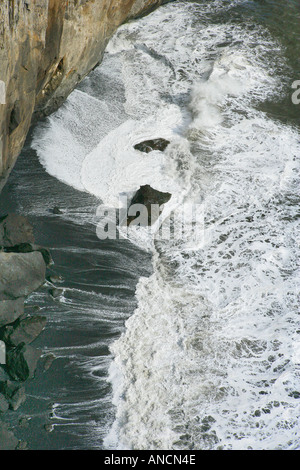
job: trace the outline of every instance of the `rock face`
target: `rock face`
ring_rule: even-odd
[[[18,318],[22,315],[24,314],[24,297],[23,297],[13,300],[4,300],[0,301],[0,328],[5,325],[12,323]]]
[[[24,386],[20,385],[19,383],[10,381],[11,380],[7,380],[4,382],[0,383],[0,390],[1,394],[7,403],[7,407],[9,407],[14,410],[16,410],[25,402],[26,398],[25,390]]]
[[[42,254],[38,252],[33,252],[31,253],[0,253],[0,300],[11,300],[27,296],[32,292],[40,287],[44,283],[46,267]]]
[[[101,60],[108,41],[118,26],[127,20],[141,15],[170,0],[12,0],[0,2],[0,35],[1,39],[0,56],[0,191],[22,148],[32,120],[48,114],[59,107],[73,89]]]
[[[0,422],[0,450],[15,450],[17,445],[18,445],[18,440],[14,435],[9,429],[7,425],[4,423]]]
[[[29,316],[23,319],[18,322],[13,326],[6,326],[6,327],[1,338],[7,345],[12,346],[17,346],[21,343],[29,344],[35,340],[41,333],[45,327],[47,322],[46,317],[37,315],[33,316]]]
[[[33,377],[35,372],[38,360],[41,355],[41,351],[23,343],[13,349],[8,351],[7,356],[7,365],[9,374],[14,380],[25,381]]]
[[[0,246],[6,247],[10,247],[16,245],[28,243],[34,243],[33,229],[26,218],[20,215],[14,214],[9,214],[1,218],[0,223]]]
[[[138,150],[145,153],[149,153],[155,150],[164,151],[170,143],[168,140],[162,138],[158,138],[158,139],[149,140],[139,143],[134,146],[134,149]]]
[[[147,210],[147,216],[141,225],[146,226],[151,226],[157,219],[159,215],[159,212],[153,213],[153,205],[160,206],[164,204],[170,200],[172,196],[169,192],[161,192],[152,188],[150,185],[141,186],[134,196],[131,201],[130,208],[137,204],[144,206]],[[136,219],[136,215],[131,216],[129,212],[127,219],[127,225],[132,224]]]
[[[34,243],[33,228],[25,217],[15,214],[10,214],[0,218],[0,450],[25,449],[27,443],[19,442],[2,421],[7,409],[16,410],[23,404],[26,399],[25,386],[19,382],[24,382],[34,377],[37,365],[42,352],[30,345],[42,332],[46,324],[46,317],[38,315],[29,315],[24,313],[24,302],[26,297],[45,282],[46,265],[50,264],[52,259],[49,250]],[[52,362],[50,357],[48,363],[49,368]],[[34,307],[29,308],[34,314]]]

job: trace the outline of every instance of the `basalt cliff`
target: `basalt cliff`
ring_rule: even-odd
[[[0,5],[0,191],[3,186],[23,146],[31,123],[57,109],[75,87],[101,60],[108,41],[119,25],[130,19],[143,15],[167,1],[163,0],[1,0]]]

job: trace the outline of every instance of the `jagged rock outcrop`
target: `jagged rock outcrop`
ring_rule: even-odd
[[[138,222],[142,226],[151,226],[155,222],[159,216],[161,206],[166,203],[171,199],[172,195],[167,192],[162,192],[157,190],[153,188],[149,185],[145,185],[140,187],[133,197],[131,201],[130,206],[128,210],[127,225],[131,225]],[[140,205],[146,209],[146,214],[144,218],[143,215],[136,220],[136,212],[140,212],[137,206],[135,211],[135,205]],[[133,208],[134,215],[131,215],[131,211]],[[156,210],[153,208],[156,207]]]
[[[59,107],[76,85],[100,62],[108,41],[118,26],[128,19],[141,15],[170,0],[8,0],[0,3],[0,191],[22,148],[32,120],[48,114]]]
[[[13,325],[9,325],[5,327],[2,334],[0,334],[1,339],[9,346],[15,347],[22,343],[29,344],[35,340],[41,333],[45,327],[47,321],[46,317],[38,315],[33,316],[29,316],[17,322]]]
[[[2,422],[3,416],[8,409],[17,410],[26,400],[25,386],[19,383],[24,382],[34,376],[38,361],[42,352],[30,345],[42,332],[46,324],[46,317],[38,315],[31,315],[25,314],[24,303],[26,297],[32,292],[40,287],[45,282],[46,266],[52,260],[49,250],[34,244],[33,228],[25,217],[15,214],[9,214],[0,218],[0,450],[15,449],[17,445],[22,447],[24,443],[20,443]],[[50,368],[51,362],[49,358],[48,363]]]
[[[20,298],[12,300],[0,300],[0,328],[5,325],[12,323],[24,314],[24,297],[20,297]],[[0,296],[1,298],[1,293]]]
[[[34,241],[33,229],[26,218],[20,215],[16,214],[8,214],[0,218],[0,246],[5,247],[9,247],[25,243],[33,243]]]
[[[156,150],[161,151],[163,152],[167,147],[170,143],[168,140],[161,138],[157,138],[159,139],[155,139],[144,141],[135,145],[134,148],[135,149],[145,153],[149,153]]]
[[[0,300],[12,300],[27,296],[32,292],[40,287],[45,282],[46,265],[41,253],[35,251],[30,253],[0,253]]]
[[[25,345],[25,343],[21,343],[15,348],[8,350],[7,355],[7,366],[9,375],[15,380],[24,381],[28,380],[29,378],[33,378],[37,365],[37,363],[42,353],[42,351],[35,348],[29,345]]]

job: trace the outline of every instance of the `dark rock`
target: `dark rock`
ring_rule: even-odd
[[[10,214],[3,217],[0,222],[0,246],[8,247],[25,243],[34,243],[33,228],[25,217],[15,214]]]
[[[49,289],[49,291],[50,295],[54,298],[57,298],[62,295],[63,291],[63,289],[57,288],[52,288],[54,289]]]
[[[0,413],[3,413],[7,411],[9,407],[9,405],[4,395],[0,393]]]
[[[4,300],[0,301],[0,328],[5,325],[12,323],[22,315],[24,314],[24,297],[23,299],[22,297],[14,300]],[[1,279],[1,275],[0,273],[0,277]]]
[[[140,204],[146,207],[148,212],[148,219],[144,225],[148,225],[149,226],[157,220],[159,213],[155,217],[151,216],[151,205],[153,204],[161,206],[163,204],[169,201],[172,195],[167,192],[161,192],[152,188],[150,185],[141,186],[132,199],[130,206],[132,206],[135,204]],[[128,225],[135,220],[137,216],[127,216],[127,225]]]
[[[166,192],[161,192],[155,189],[154,189],[149,185],[143,185],[145,186],[141,186],[134,196],[131,202],[131,204],[143,204],[147,205],[152,204],[158,204],[160,205],[165,203],[169,201],[172,195],[170,193]]]
[[[294,391],[290,393],[289,396],[293,398],[298,399],[300,398],[300,392],[298,391]]]
[[[22,243],[20,244],[8,247],[4,247],[4,251],[7,253],[13,252],[16,253],[26,253],[31,252],[33,251],[31,243]]]
[[[52,213],[56,215],[59,215],[63,213],[59,208],[60,207],[55,206],[52,210]]]
[[[50,283],[54,284],[63,282],[63,277],[60,275],[51,275],[46,278]]]
[[[36,369],[38,360],[41,355],[41,351],[34,348],[32,346],[22,343],[14,349],[8,351],[7,356],[7,369],[9,374],[12,378],[16,380],[25,381],[33,377]]]
[[[39,245],[27,243],[21,243],[23,244],[16,245],[9,247],[4,247],[3,250],[6,253],[29,253],[35,251],[39,252],[41,253],[46,264],[46,265],[50,265],[53,261],[50,252],[47,248],[39,246]]]
[[[8,428],[7,424],[4,423],[0,421],[0,450],[15,450],[17,446],[19,441],[18,440],[14,435],[12,431]]]
[[[148,153],[155,150],[164,151],[170,143],[170,142],[162,138],[157,138],[159,139],[155,139],[146,141],[139,143],[134,146],[134,149],[138,150],[142,152]]]
[[[34,250],[41,253],[43,257],[44,261],[46,264],[48,266],[52,264],[53,264],[53,262],[52,257],[50,252],[47,248],[38,246],[37,245],[33,245]]]
[[[19,383],[8,380],[0,384],[0,390],[3,395],[8,402],[11,409],[16,410],[24,403],[26,399],[25,388],[21,385]]]
[[[15,323],[15,325],[6,327],[4,330],[2,338],[5,342],[11,346],[17,346],[21,343],[29,344],[33,341],[38,337],[45,327],[47,321],[46,317],[37,315],[32,317],[29,316]]]
[[[54,263],[53,262],[53,261],[49,250],[45,248],[42,248],[38,251],[42,254],[44,261],[46,264],[48,266]]]
[[[270,414],[271,412],[272,411],[268,408],[262,408],[262,411],[266,414]]]
[[[0,300],[16,299],[20,297],[24,297],[40,287],[44,283],[46,266],[41,253],[37,252],[33,252],[31,253],[0,253]]]

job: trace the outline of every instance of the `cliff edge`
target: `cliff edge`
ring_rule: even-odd
[[[0,3],[0,192],[22,148],[32,121],[49,114],[60,106],[69,94],[76,86],[101,60],[108,41],[119,25],[128,20],[149,12],[158,6],[171,0],[8,0]]]

